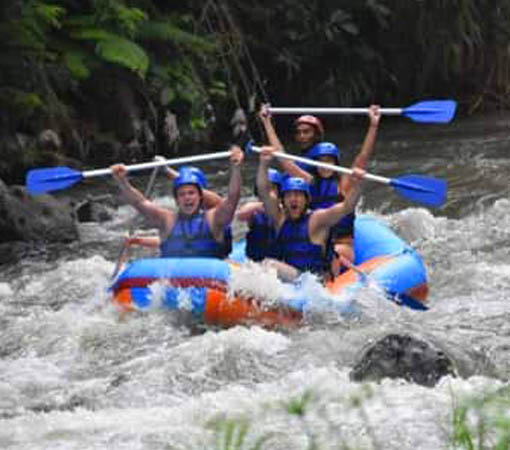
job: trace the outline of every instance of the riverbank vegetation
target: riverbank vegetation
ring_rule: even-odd
[[[251,120],[260,102],[287,105],[364,106],[374,101],[388,105],[406,105],[417,99],[436,97],[459,99],[461,115],[510,106],[510,4],[502,0],[458,0],[422,1],[414,0],[314,1],[283,0],[279,2],[228,0],[194,0],[172,3],[143,0],[14,0],[0,5],[0,124],[1,144],[0,177],[9,182],[21,182],[26,168],[72,161],[92,164],[140,159],[182,150],[189,152],[203,145],[226,145],[230,137],[230,116],[241,107]]]
[[[301,395],[274,406],[281,414],[280,424],[286,422],[288,432],[278,432],[269,424],[254,416],[229,417],[219,416],[208,425],[213,432],[216,450],[261,450],[281,446],[283,442],[288,447],[296,447],[297,442],[302,443],[302,448],[318,450],[325,448],[336,448],[346,450],[363,448],[370,449],[381,449],[387,447],[388,433],[370,421],[370,401],[377,395],[369,384],[360,386],[359,393],[348,398],[339,398],[321,405],[320,395],[311,391],[306,391]],[[471,396],[463,396],[453,395],[453,408],[451,412],[451,422],[446,427],[438,419],[437,430],[443,432],[449,448],[460,450],[508,449],[510,445],[510,391],[507,386]],[[336,405],[340,411],[350,411],[351,418],[358,418],[342,427],[330,416],[330,412],[335,410]],[[391,435],[392,440],[399,439]]]

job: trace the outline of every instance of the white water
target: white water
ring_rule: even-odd
[[[441,154],[451,147],[460,152],[447,137],[440,146],[440,156],[427,154],[431,173],[443,171],[451,181],[448,215],[389,200],[388,191],[367,190],[362,211],[376,214],[419,250],[427,265],[430,282],[430,311],[419,312],[399,307],[383,299],[376,289],[368,289],[356,300],[362,316],[352,320],[331,320],[331,314],[312,314],[308,325],[294,332],[270,331],[254,326],[194,333],[173,314],[152,310],[121,320],[106,301],[106,292],[120,240],[131,213],[122,207],[111,224],[82,226],[82,251],[78,254],[65,253],[53,261],[35,255],[0,271],[0,448],[16,450],[45,449],[220,449],[224,432],[215,433],[210,422],[220,418],[248,420],[249,426],[244,449],[252,448],[258,438],[267,437],[262,449],[307,449],[315,441],[320,449],[353,448],[396,449],[400,450],[449,448],[454,406],[473,396],[504,386],[510,372],[510,308],[510,190],[505,184],[491,184],[504,171],[510,175],[510,162],[506,156],[482,155],[474,161],[466,155],[464,173],[489,167],[485,185],[462,178],[455,160]],[[408,332],[446,348],[459,364],[459,372],[474,373],[468,377],[445,377],[433,389],[400,380],[385,379],[379,383],[357,383],[349,380],[349,370],[366,347],[388,333]],[[236,286],[254,290],[269,299],[282,287],[270,273],[237,273]],[[310,393],[303,417],[288,413],[287,405]],[[380,174],[396,148],[389,143],[380,151]],[[470,207],[458,205],[458,198],[469,198],[473,191],[479,192]],[[96,250],[105,242],[112,244],[107,258]],[[456,145],[470,153],[472,147],[455,138]],[[408,165],[422,163],[417,149]],[[305,287],[315,294],[320,287],[312,282]]]

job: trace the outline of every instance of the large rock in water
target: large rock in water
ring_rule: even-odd
[[[6,186],[4,182],[0,179],[0,243],[20,240],[27,241],[69,242],[79,238],[73,207],[49,195],[33,196],[28,194],[23,186]]]
[[[456,375],[453,361],[441,350],[436,348],[431,344],[408,335],[390,334],[381,339],[367,349],[355,365],[350,374],[350,378],[355,381],[377,381],[383,378],[401,378],[428,387],[434,386],[445,375]]]

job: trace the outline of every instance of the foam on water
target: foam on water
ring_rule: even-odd
[[[278,278],[276,269],[267,265],[251,262],[247,263],[233,269],[229,285],[229,296],[239,295],[249,298],[255,298],[261,301],[261,306],[269,309],[285,306],[294,307],[305,312],[305,319],[309,321],[319,321],[328,322],[341,320],[343,316],[351,316],[356,313],[353,303],[353,298],[346,293],[335,295],[328,291],[317,276],[310,273],[304,273],[293,283],[285,283]]]
[[[0,298],[5,297],[9,297],[13,295],[13,291],[9,284],[7,283],[0,283]]]

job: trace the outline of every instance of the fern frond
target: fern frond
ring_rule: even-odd
[[[85,62],[88,58],[87,54],[79,51],[69,50],[64,53],[63,59],[72,76],[77,79],[85,79],[89,77],[91,73],[91,71]]]
[[[138,35],[140,39],[145,40],[159,41],[175,43],[188,48],[193,51],[213,52],[217,46],[215,44],[208,41],[204,38],[197,36],[178,27],[170,22],[148,21],[142,23],[138,30]]]
[[[128,68],[142,77],[144,77],[149,66],[149,58],[146,52],[134,42],[124,38],[116,37],[115,38],[105,39],[99,41],[96,46],[96,54],[98,55],[106,61]]]

